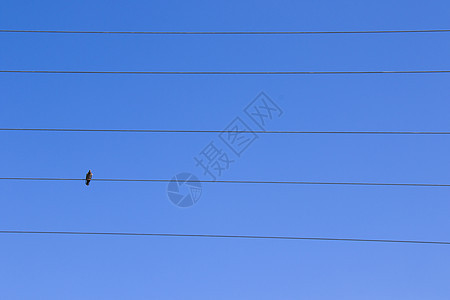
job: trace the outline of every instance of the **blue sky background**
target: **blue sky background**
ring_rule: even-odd
[[[450,270],[449,250],[447,246],[298,241],[78,236],[0,235],[0,299],[448,299]],[[367,130],[450,131],[449,75],[445,75],[193,76],[61,75],[0,74],[0,127],[150,129],[224,129],[263,90],[285,111],[281,118],[270,123],[270,130]],[[95,182],[88,188],[81,182],[0,182],[0,230],[130,231],[135,232],[316,236],[348,238],[450,240],[450,191],[446,188],[256,185],[205,184],[201,200],[192,208],[180,209],[167,200],[165,183],[121,183]],[[1,33],[0,69],[151,71],[305,71],[414,70],[450,69],[450,37],[448,33],[416,34],[267,36],[173,36],[18,34]],[[446,1],[75,1],[2,1],[0,5],[0,29],[154,31],[289,31],[415,29],[450,29],[450,3]],[[264,135],[260,137],[220,179],[450,183],[449,136]],[[96,178],[168,178],[183,171],[201,174],[193,159],[217,134],[194,134],[30,133],[23,132],[0,132],[0,177],[82,177],[91,168]]]

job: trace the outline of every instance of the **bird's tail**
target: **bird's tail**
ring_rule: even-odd
[[[90,182],[90,180],[86,180],[86,186],[89,186]]]

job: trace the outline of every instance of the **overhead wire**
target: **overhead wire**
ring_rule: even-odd
[[[450,29],[428,29],[406,30],[370,30],[348,31],[90,31],[68,30],[27,30],[1,29],[0,33],[39,33],[62,34],[115,34],[138,35],[299,35],[322,34],[378,34],[401,33],[441,33],[450,32]]]
[[[286,236],[273,236],[251,235],[234,235],[212,234],[190,234],[168,233],[151,233],[129,232],[95,232],[73,231],[39,231],[17,230],[0,230],[0,234],[26,234],[49,235],[73,235],[96,236],[134,236],[161,237],[208,238],[244,239],[276,240],[294,240],[317,241],[355,242],[387,243],[418,244],[450,245],[450,241],[440,241],[418,240],[405,240],[383,239],[344,238],[320,237]]]
[[[450,73],[450,70],[405,70],[371,71],[82,71],[60,70],[0,70],[0,73],[11,73],[34,74],[105,74],[128,75],[341,75],[374,74],[439,74]]]
[[[450,135],[450,131],[310,131],[280,130],[241,130],[237,131],[223,130],[196,130],[164,129],[93,129],[71,128],[0,128],[0,131],[28,131],[35,132],[33,131],[42,132],[99,132],[122,133],[244,133],[267,134],[359,134],[364,135],[368,134],[377,135]]]
[[[450,184],[430,183],[398,183],[376,182],[333,182],[311,181],[274,181],[252,180],[180,180],[184,182],[200,183],[247,184],[272,184],[295,185],[342,185],[365,186],[387,186],[432,187],[450,187]],[[86,179],[80,178],[60,178],[38,177],[1,177],[0,180],[30,181],[83,181]],[[174,181],[173,179],[137,179],[115,178],[93,178],[92,181],[107,182],[155,182],[166,183]]]

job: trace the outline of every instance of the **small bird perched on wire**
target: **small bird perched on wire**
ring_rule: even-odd
[[[92,178],[93,174],[90,169],[89,171],[86,175],[86,186],[89,186],[90,182]]]

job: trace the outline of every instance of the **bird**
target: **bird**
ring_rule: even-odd
[[[92,178],[93,174],[90,169],[89,171],[86,175],[86,186],[89,186],[90,182]]]

